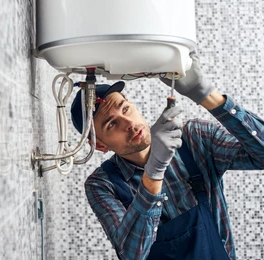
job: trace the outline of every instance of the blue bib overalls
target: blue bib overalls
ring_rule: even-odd
[[[198,202],[196,206],[177,217],[159,226],[156,240],[152,246],[147,260],[230,260],[226,252],[218,232],[210,211],[208,198],[204,187],[203,178],[189,151],[185,142],[184,141],[182,147],[178,151],[190,175],[190,184]],[[115,186],[120,199],[125,207],[127,208],[134,198],[131,192],[126,185],[120,170],[110,161],[108,160],[102,164],[103,169],[107,172],[110,180]],[[168,167],[165,174],[169,174],[170,167]]]

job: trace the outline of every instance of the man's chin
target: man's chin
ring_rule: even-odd
[[[148,149],[149,149],[150,144],[146,143],[142,144],[141,142],[141,144],[131,147],[127,147],[127,149],[123,150],[124,151],[120,154],[118,155],[123,156],[134,155],[138,153],[142,152]]]

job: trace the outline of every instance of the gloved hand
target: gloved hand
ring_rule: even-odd
[[[177,117],[182,111],[182,107],[176,106],[164,111],[151,129],[151,149],[149,158],[145,166],[145,171],[147,176],[152,179],[157,180],[162,180],[164,177],[164,173],[172,158],[177,148],[181,147],[182,142],[181,137],[182,133],[181,129],[182,125],[182,121]]]
[[[192,65],[190,70],[186,72],[186,77],[182,78],[178,80],[175,80],[175,90],[181,94],[189,98],[198,104],[199,104],[208,96],[212,93],[215,88],[211,86],[208,84],[203,76],[202,70],[201,70],[198,56],[194,50],[190,55],[190,56],[192,60]],[[172,80],[167,78],[160,78],[160,80],[166,84],[166,85],[171,86],[172,84]]]

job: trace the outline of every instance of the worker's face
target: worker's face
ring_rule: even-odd
[[[105,98],[106,102],[105,103],[101,103],[98,111],[94,119],[95,128],[97,140],[104,144],[108,149],[113,151],[121,156],[129,156],[135,153],[142,151],[147,148],[150,144],[150,129],[144,118],[141,115],[132,103],[124,98],[120,93],[116,92],[110,94]]]

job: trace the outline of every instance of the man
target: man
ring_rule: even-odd
[[[176,106],[165,110],[155,124],[150,129],[144,119],[131,102],[120,93],[125,85],[121,81],[112,86],[106,85],[97,86],[97,95],[106,102],[96,105],[94,120],[97,140],[96,149],[106,153],[109,149],[115,152],[112,158],[100,166],[87,179],[85,186],[86,194],[89,202],[115,249],[119,258],[127,260],[137,259],[142,260],[190,259],[195,260],[215,259],[219,260],[236,259],[235,250],[222,185],[222,176],[226,170],[238,170],[264,169],[264,122],[254,114],[246,111],[230,98],[221,94],[206,82],[201,71],[197,55],[194,51],[190,55],[193,61],[192,68],[186,73],[186,77],[175,82],[175,90],[201,105],[220,121],[223,126],[202,120],[190,120],[183,127],[178,117],[182,109]],[[72,105],[72,120],[78,131],[82,133],[82,119],[80,97],[79,92]],[[164,83],[170,86],[172,82],[168,79],[161,79]],[[183,143],[184,151],[180,147]]]

